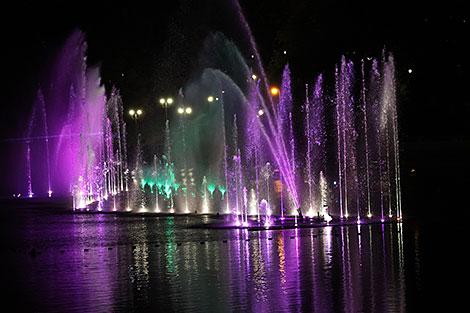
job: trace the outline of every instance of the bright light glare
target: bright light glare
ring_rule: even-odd
[[[208,102],[213,102],[214,101],[214,97],[212,96],[210,96],[207,98]]]
[[[185,109],[181,107],[177,109],[177,111],[179,114],[183,114],[185,110],[183,110]]]
[[[138,109],[137,111],[137,115],[141,115],[143,113],[142,110]]]
[[[185,111],[186,111],[186,114],[191,114],[192,112],[192,108],[188,107],[187,107]]]
[[[254,74],[251,75],[253,76],[251,76],[253,80],[256,80],[257,78],[258,77]]]
[[[135,115],[135,112],[132,108],[130,111],[129,109],[129,113],[131,116]]]
[[[168,98],[167,101],[168,104],[172,104],[173,103],[173,99],[172,98]]]
[[[259,109],[258,112],[258,116],[260,116],[264,114],[264,111],[261,109]]]
[[[277,95],[279,93],[279,89],[276,87],[272,87],[271,90],[270,89],[272,95]]]
[[[324,216],[324,220],[328,223],[333,219],[330,215],[326,213]]]
[[[165,103],[165,99],[164,98],[160,98],[160,101],[159,99],[160,104],[164,104]]]

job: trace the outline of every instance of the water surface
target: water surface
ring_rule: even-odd
[[[423,304],[447,306],[453,293],[445,293],[446,276],[441,272],[447,268],[434,266],[444,265],[448,257],[437,257],[442,253],[428,254],[429,239],[422,240],[421,236],[430,236],[429,227],[410,222],[400,223],[257,231],[226,229],[192,228],[193,226],[211,222],[210,218],[177,216],[164,217],[118,216],[111,214],[75,214],[59,209],[7,209],[2,222],[3,269],[5,281],[3,293],[18,309],[27,311],[84,312],[140,311],[179,312],[399,312],[421,311]],[[427,297],[439,295],[435,300]]]

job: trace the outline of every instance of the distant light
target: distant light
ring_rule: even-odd
[[[53,192],[51,191],[53,190],[48,190],[48,196],[51,197]]]
[[[191,114],[192,112],[192,108],[188,107],[187,107],[185,111],[186,111],[186,114]]]
[[[314,212],[312,208],[310,208],[306,215],[307,217],[312,218],[315,216]]]
[[[415,173],[417,171],[414,169],[415,168],[411,169],[411,173]]]
[[[326,213],[324,216],[324,220],[328,223],[331,221],[332,221],[333,218],[328,214]]]
[[[284,49],[283,54],[286,55],[287,53],[286,49],[285,51]]]
[[[337,181],[333,181],[333,184],[336,186],[337,185]]]
[[[129,114],[132,116],[136,115],[135,114],[135,112],[132,108],[130,111],[129,109]]]
[[[213,102],[214,101],[214,97],[212,96],[210,96],[207,98],[208,102]]]
[[[252,54],[251,57],[253,59],[256,57]]]
[[[272,87],[271,90],[270,89],[272,95],[276,95],[279,94],[279,89],[276,87]]]
[[[258,116],[260,116],[264,114],[264,111],[261,109],[259,109],[258,112]]]
[[[412,69],[410,69],[412,68],[408,69],[408,73],[411,74],[412,73]]]
[[[177,111],[179,114],[183,114],[185,110],[183,110],[185,109],[181,107],[177,109]]]
[[[141,109],[139,109],[136,111],[137,115],[141,115],[143,113]]]
[[[172,104],[173,103],[173,99],[172,98],[168,98],[167,101],[168,104]]]
[[[257,78],[258,77],[254,74],[251,75],[253,76],[251,76],[253,80],[256,80]]]
[[[160,98],[160,101],[159,99],[160,104],[164,104],[165,103],[165,99],[164,98]]]
[[[223,90],[220,92],[223,94],[226,92]]]

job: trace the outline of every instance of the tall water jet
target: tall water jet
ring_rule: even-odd
[[[311,105],[309,99],[308,84],[306,84],[305,101],[304,107],[305,113],[305,136],[307,140],[306,164],[306,171],[308,191],[308,205],[307,216],[312,217],[314,216],[313,203],[312,177],[312,151],[313,131],[313,127],[311,127]]]
[[[207,191],[207,180],[206,176],[204,176],[202,182],[202,201],[203,199],[202,208],[202,213],[205,214],[209,213],[209,201]]]
[[[367,203],[367,217],[370,218],[372,217],[371,210],[371,204],[370,183],[370,179],[369,154],[368,130],[367,115],[367,102],[366,93],[365,72],[365,68],[364,59],[362,59],[361,62],[362,86],[361,92],[362,106],[363,116],[364,138],[364,147],[366,168],[365,172],[366,176]]]
[[[317,79],[315,85],[311,98],[308,102],[308,113],[306,107],[306,118],[308,118],[308,124],[309,130],[306,130],[307,134],[307,143],[310,148],[310,167],[311,177],[309,181],[315,188],[312,192],[315,199],[321,199],[320,173],[326,171],[326,140],[325,117],[325,102],[323,92],[323,76],[320,74]],[[317,201],[317,208],[315,213],[313,202],[311,209],[307,215],[312,217],[314,215],[323,215],[323,211],[321,201]],[[307,93],[306,97],[310,97]]]
[[[399,152],[398,128],[396,102],[396,86],[394,72],[395,72],[393,55],[389,54],[388,58],[385,58],[385,54],[384,52],[383,61],[383,77],[382,94],[381,129],[384,134],[385,132],[388,176],[390,178],[390,163],[393,163],[393,173],[394,197],[395,211],[398,218],[402,219],[401,208],[401,188],[400,175]],[[392,183],[389,178],[388,180],[389,196],[389,215],[392,216],[392,209],[391,205],[392,201],[391,187]],[[393,149],[393,156],[389,157],[390,149]],[[391,144],[389,143],[390,139],[390,132],[391,134]]]
[[[154,170],[155,188],[155,211],[156,213],[160,213],[159,200],[159,196],[158,198],[159,193],[158,186],[157,188],[158,176],[158,166],[157,157],[158,156],[154,155]]]

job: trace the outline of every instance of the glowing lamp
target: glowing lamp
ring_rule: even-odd
[[[251,76],[253,80],[256,80],[257,78],[258,77],[254,74],[251,75],[253,76]]]
[[[141,109],[139,109],[136,111],[137,115],[141,115],[143,113]]]
[[[185,110],[186,114],[191,114],[192,113],[192,109],[189,107],[188,106]]]
[[[279,89],[276,87],[272,87],[270,90],[271,94],[274,96],[275,96],[279,94]]]
[[[129,109],[129,114],[132,116],[136,115],[135,114],[135,112],[132,108],[130,111]]]
[[[168,98],[167,101],[168,104],[172,104],[173,103],[173,99],[172,98]]]
[[[259,109],[258,112],[258,116],[260,116],[264,114],[264,111],[261,109]]]
[[[209,96],[207,99],[208,102],[213,102],[214,101],[214,97],[213,96]]]
[[[163,104],[165,103],[165,99],[164,98],[160,98],[160,101],[159,99],[160,104],[164,105]]]
[[[179,114],[183,114],[185,110],[183,110],[185,109],[181,107],[177,109],[177,111]]]

